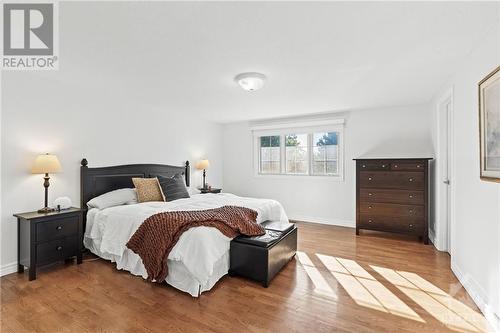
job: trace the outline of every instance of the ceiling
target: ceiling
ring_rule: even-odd
[[[43,73],[67,84],[92,82],[88,87],[89,91],[106,88],[143,104],[145,112],[150,107],[189,113],[219,122],[226,122],[390,106],[427,103],[486,34],[498,29],[499,3],[459,2],[382,2],[314,2],[174,2],[61,2],[59,11],[60,21],[60,72]],[[255,92],[245,92],[232,80],[236,74],[248,71],[255,71],[267,74],[268,80],[263,89]]]

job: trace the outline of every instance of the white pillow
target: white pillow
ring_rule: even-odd
[[[199,194],[202,192],[198,189],[190,187],[186,187],[189,194],[190,196],[192,195]]]
[[[135,189],[129,188],[125,188],[111,191],[96,197],[87,202],[87,206],[90,208],[94,208],[103,209],[115,206],[133,204],[137,204],[137,195]]]

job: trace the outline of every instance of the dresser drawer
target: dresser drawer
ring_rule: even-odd
[[[397,170],[404,171],[423,171],[425,166],[426,165],[422,162],[404,162],[398,163],[400,162],[391,163],[390,167],[391,169],[392,170],[399,171]]]
[[[358,227],[362,229],[366,229],[382,231],[388,231],[404,233],[423,234],[425,230],[424,224],[423,220],[419,219],[411,218],[407,217],[379,216],[373,216],[369,214],[361,214],[359,224],[358,222]]]
[[[385,216],[404,217],[423,218],[425,211],[424,206],[410,205],[393,204],[385,203],[359,203],[360,211],[362,214],[366,213],[375,216]]]
[[[425,187],[425,181],[424,173],[420,172],[382,171],[361,171],[359,177],[359,186],[362,188],[379,188],[400,189],[423,190]]]
[[[36,262],[38,266],[62,260],[69,257],[76,256],[78,251],[78,236],[74,236],[66,238],[59,239],[43,243],[37,244],[37,250],[36,248],[37,258]]]
[[[359,166],[360,170],[385,170],[389,170],[390,168],[390,163],[386,162],[378,161],[367,161],[363,162],[359,162]]]
[[[50,221],[37,223],[36,228],[37,242],[43,242],[51,240],[58,239],[78,234],[78,226],[79,218],[78,214],[73,216],[65,217],[56,219]]]
[[[417,190],[413,191],[409,190],[403,190],[381,189],[371,189],[362,188],[360,191],[360,202],[369,202],[388,203],[409,204],[420,205],[424,205],[425,202],[424,197],[424,192]]]

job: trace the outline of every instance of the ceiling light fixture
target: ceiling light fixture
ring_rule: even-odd
[[[253,91],[258,90],[263,87],[264,84],[267,77],[263,74],[255,72],[248,72],[246,73],[242,73],[237,75],[234,80],[245,90],[248,91]]]

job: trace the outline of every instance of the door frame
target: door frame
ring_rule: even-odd
[[[437,154],[436,152],[435,182],[436,190],[435,203],[436,207],[435,212],[435,245],[438,250],[448,252],[451,256],[454,251],[454,223],[455,219],[454,215],[455,209],[455,166],[454,125],[454,92],[452,87],[443,93],[437,101],[436,108],[436,130]],[[441,131],[442,125],[441,114],[449,102],[450,108],[448,118],[448,140],[449,158],[448,162],[449,166],[449,173],[448,178],[450,182],[449,195],[449,212],[448,221],[441,221],[442,213],[446,206],[446,196],[444,196],[442,182],[444,178],[441,163],[441,157],[447,153],[441,150]]]

